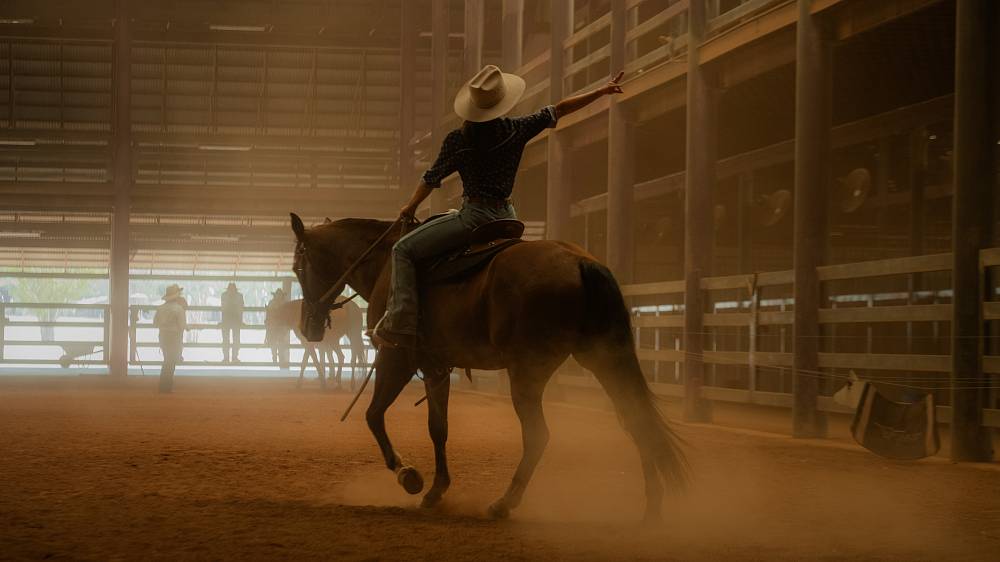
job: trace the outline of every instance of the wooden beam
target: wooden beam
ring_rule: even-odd
[[[547,172],[546,215],[546,239],[564,240],[569,237],[570,208],[572,201],[571,183],[566,176],[570,169],[566,133],[556,130],[549,131],[547,138],[548,163]],[[562,100],[564,83],[564,52],[562,41],[569,35],[572,18],[573,0],[551,0],[550,75],[550,102],[554,104]]]
[[[403,2],[400,6],[400,64],[399,68],[400,78],[400,135],[398,141],[399,165],[399,181],[401,189],[411,189],[417,182],[413,148],[411,142],[416,133],[417,77],[416,58],[417,15],[415,2]]]
[[[832,50],[822,22],[810,12],[811,0],[801,0],[792,8],[797,8],[795,140],[794,255],[794,320],[793,437],[825,437],[827,430],[825,414],[818,409],[819,379],[815,375],[819,367],[819,328],[818,313],[821,297],[817,267],[823,264],[826,229],[825,201],[828,190],[831,150],[830,134],[832,114]]]
[[[609,102],[608,123],[608,175],[606,241],[606,261],[620,282],[631,282],[634,265],[633,191],[635,180],[635,136],[634,125],[630,123],[625,108],[613,97]],[[611,8],[611,29],[610,52],[612,73],[624,67],[626,51],[625,35],[627,20],[627,14],[622,2],[613,2]]]
[[[126,377],[129,345],[129,265],[130,260],[129,231],[132,180],[131,97],[131,19],[129,0],[116,0],[114,58],[114,113],[115,185],[112,215],[109,298],[110,310],[110,327],[108,363],[110,375],[117,377]]]
[[[980,267],[980,250],[991,246],[993,223],[991,202],[997,185],[996,175],[997,103],[1000,87],[992,59],[1000,47],[999,32],[1000,4],[991,0],[957,0],[955,67],[954,183],[952,227],[953,266],[952,271],[953,298],[951,383],[953,418],[951,437],[951,458],[955,461],[974,461],[985,462],[993,460],[992,434],[983,423],[983,410],[990,400],[989,378],[983,375],[984,331],[981,302],[983,295],[984,272]]]
[[[684,259],[685,273],[685,307],[684,348],[688,358],[684,365],[685,381],[685,419],[693,421],[711,421],[710,403],[701,397],[705,370],[701,359],[703,335],[703,296],[700,284],[701,277],[710,276],[712,248],[712,212],[717,138],[716,125],[718,103],[717,96],[710,83],[709,69],[702,66],[698,50],[704,39],[707,22],[704,1],[691,3],[689,11],[689,44],[687,96]]]
[[[513,72],[521,67],[523,56],[523,38],[524,0],[502,0],[502,63],[505,71]]]

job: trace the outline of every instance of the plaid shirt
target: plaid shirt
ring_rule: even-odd
[[[429,187],[437,188],[445,178],[457,171],[462,179],[464,196],[504,200],[510,197],[523,151],[527,143],[544,129],[555,127],[557,120],[554,106],[550,105],[533,114],[516,118],[501,118],[498,125],[502,139],[500,143],[485,151],[475,149],[468,143],[461,129],[453,130],[444,140],[440,152],[433,166],[424,173],[423,182]]]

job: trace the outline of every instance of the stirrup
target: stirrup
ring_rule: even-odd
[[[388,348],[416,348],[416,335],[412,335],[393,332],[385,329],[382,324],[386,317],[384,315],[372,330],[368,330],[366,334],[377,348],[387,347]]]

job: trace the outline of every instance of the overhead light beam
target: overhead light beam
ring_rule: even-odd
[[[268,31],[269,26],[259,25],[261,26],[253,25],[239,25],[217,24],[209,24],[209,30],[220,31],[251,32],[263,32]]]

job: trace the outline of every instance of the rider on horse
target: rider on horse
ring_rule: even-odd
[[[418,297],[416,264],[465,246],[470,233],[478,227],[494,220],[516,218],[510,197],[523,150],[528,142],[546,128],[553,128],[560,118],[582,108],[605,95],[620,93],[621,72],[604,86],[591,92],[568,98],[525,117],[503,118],[515,106],[525,91],[525,81],[519,76],[501,72],[497,66],[487,65],[460,89],[454,101],[454,110],[464,121],[463,126],[446,135],[436,162],[427,170],[408,203],[400,211],[400,219],[412,221],[418,207],[446,177],[457,171],[463,182],[463,208],[423,224],[402,238],[393,246],[391,288],[385,316],[380,320],[371,337],[379,347],[412,347],[416,345],[418,321]]]

